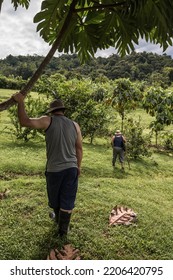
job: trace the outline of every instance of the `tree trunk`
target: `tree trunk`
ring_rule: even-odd
[[[123,133],[124,127],[124,113],[122,113],[121,116],[121,130]]]
[[[67,16],[63,26],[50,50],[47,55],[42,62],[39,67],[29,81],[25,86],[24,88],[19,91],[25,96],[26,96],[28,92],[30,92],[32,88],[41,75],[43,71],[48,64],[58,48],[61,42],[62,39],[63,41],[63,36],[66,31],[67,33],[71,22],[71,18],[73,15],[77,1],[78,0],[73,0],[70,6],[68,15]],[[11,98],[1,103],[0,104],[0,111],[6,110],[7,109],[16,103],[12,96]]]
[[[156,130],[155,135],[155,139],[156,141],[155,140],[156,146],[157,149],[158,147],[158,131]]]

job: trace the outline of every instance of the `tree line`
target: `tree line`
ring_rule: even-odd
[[[84,64],[81,64],[76,54],[70,55],[64,54],[58,57],[53,57],[52,59],[45,69],[43,74],[49,76],[58,73],[65,76],[68,79],[76,78],[79,79],[87,77],[91,78],[93,80],[100,78],[106,78],[110,80],[113,80],[121,78],[129,78],[132,82],[137,80],[146,82],[149,84],[156,84],[165,87],[170,86],[173,81],[173,60],[170,56],[165,54],[161,55],[144,52],[140,53],[132,52],[132,53],[121,58],[118,54],[113,54],[106,58],[104,57],[99,57],[90,60]],[[40,64],[44,57],[38,55],[30,56],[31,55],[23,56],[14,56],[10,55],[3,59],[0,60],[0,88],[9,88],[9,83],[11,88],[15,88],[16,79],[21,88],[29,78],[30,79]]]

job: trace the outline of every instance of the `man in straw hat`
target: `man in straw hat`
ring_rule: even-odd
[[[124,149],[125,145],[124,144],[126,141],[125,137],[122,135],[120,130],[117,130],[115,134],[112,138],[111,142],[113,150],[113,152],[112,165],[115,166],[115,163],[118,156],[119,158],[119,162],[120,160],[122,170],[124,170]]]
[[[78,185],[78,176],[80,175],[80,171],[82,158],[82,140],[81,131],[79,125],[66,117],[64,116],[65,107],[61,100],[55,100],[50,103],[50,107],[47,111],[48,115],[43,116],[39,118],[29,118],[25,110],[24,101],[24,97],[22,94],[18,93],[12,96],[18,104],[18,117],[21,126],[37,129],[42,129],[45,131],[46,151],[47,155],[46,172],[45,171],[47,186],[47,190],[49,205],[54,211],[55,215],[55,219],[59,227],[59,236],[67,235],[69,225],[72,211],[74,207]]]

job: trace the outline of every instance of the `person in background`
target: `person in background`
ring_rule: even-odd
[[[119,158],[119,162],[120,160],[122,170],[124,170],[124,145],[126,141],[125,137],[122,135],[120,130],[117,130],[114,136],[112,137],[111,142],[111,143],[113,150],[112,166],[116,166],[115,165],[117,158],[118,156]]]
[[[38,118],[29,118],[25,110],[24,97],[20,92],[12,96],[18,104],[18,117],[21,126],[37,129],[43,129],[45,132],[46,150],[47,160],[45,173],[47,185],[47,190],[49,206],[54,210],[55,218],[59,228],[58,232],[60,236],[67,235],[72,211],[74,207],[78,186],[78,176],[80,175],[82,158],[83,153],[82,148],[82,137],[79,125],[65,116],[64,113],[66,108],[61,100],[57,99],[50,103],[50,106],[47,112],[48,115],[42,116]]]

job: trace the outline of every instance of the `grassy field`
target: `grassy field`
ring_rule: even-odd
[[[110,146],[98,139],[91,145],[84,141],[84,155],[76,204],[72,217],[71,226],[67,241],[80,250],[81,258],[85,260],[104,260],[117,259],[121,260],[130,259],[134,260],[151,259],[173,259],[173,186],[173,158],[171,153],[153,153],[152,157],[130,162],[131,169],[125,163],[125,172],[121,173],[120,164],[114,170],[111,165],[112,151]],[[44,140],[36,140],[32,142],[25,143],[15,140],[10,133],[11,126],[6,112],[0,112],[0,119],[1,124],[0,133],[0,192],[7,188],[10,192],[8,197],[0,202],[1,231],[0,236],[0,260],[24,260],[46,259],[51,248],[55,247],[60,249],[64,243],[56,234],[56,225],[48,218],[49,208],[47,204],[47,198],[44,175],[45,165],[45,145]],[[109,227],[108,221],[111,210],[116,205],[122,205],[132,208],[137,214],[138,219],[134,225]],[[11,95],[12,91],[0,90],[0,97],[1,101]]]

